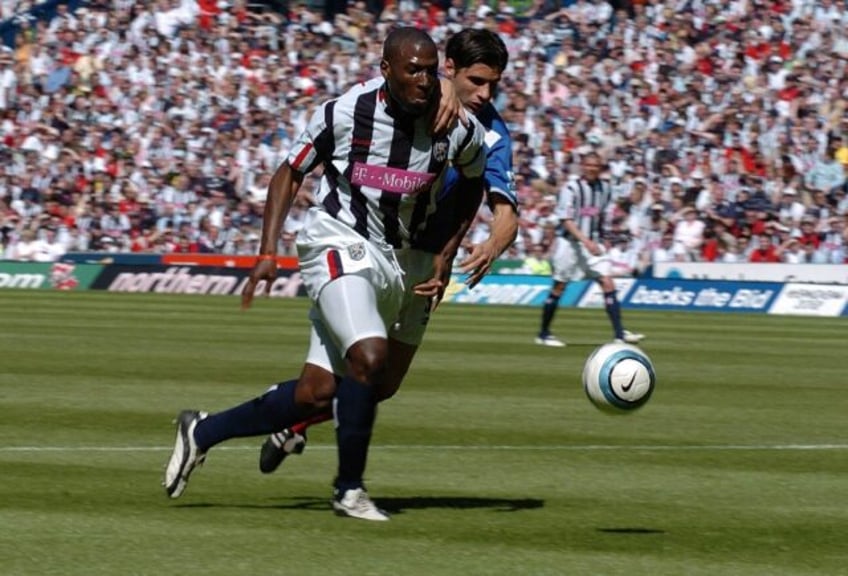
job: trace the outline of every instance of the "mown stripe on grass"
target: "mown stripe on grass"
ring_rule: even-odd
[[[372,445],[371,450],[474,451],[641,451],[806,451],[843,450],[848,449],[848,444],[797,444],[705,445],[562,445],[405,445]],[[173,446],[0,446],[0,452],[150,452],[171,451]],[[254,446],[217,446],[214,451],[256,451]],[[330,444],[310,445],[309,450],[327,450],[336,449],[335,445]]]

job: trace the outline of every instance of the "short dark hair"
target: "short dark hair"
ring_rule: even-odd
[[[445,58],[453,60],[456,68],[467,68],[479,63],[497,69],[501,72],[505,70],[508,64],[508,51],[502,39],[495,33],[486,29],[465,28],[450,37],[446,45]]]

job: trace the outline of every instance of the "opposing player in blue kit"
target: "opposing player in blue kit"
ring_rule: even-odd
[[[512,142],[506,126],[492,103],[499,82],[508,62],[508,53],[502,40],[493,32],[483,29],[464,29],[451,37],[447,42],[444,68],[446,77],[451,79],[458,98],[477,118],[485,128],[486,169],[484,174],[488,202],[493,214],[490,237],[473,247],[468,257],[460,263],[460,271],[468,274],[467,283],[473,287],[489,270],[492,263],[514,241],[518,226],[517,206],[512,173]],[[427,283],[428,279],[435,277],[432,271],[432,254],[441,252],[448,241],[457,246],[468,228],[458,229],[450,240],[445,235],[451,228],[449,220],[461,192],[457,192],[458,173],[451,169],[439,199],[438,209],[429,219],[426,226],[415,238],[412,244],[415,249],[403,255],[411,285],[417,288],[406,293],[399,321],[389,332],[389,348],[386,375],[377,388],[378,401],[388,399],[397,392],[423,339],[432,303],[438,302],[447,281]],[[270,436],[263,445],[260,454],[260,469],[266,473],[275,471],[289,453],[302,453],[306,443],[306,431],[309,426],[331,419],[332,413],[328,411]]]

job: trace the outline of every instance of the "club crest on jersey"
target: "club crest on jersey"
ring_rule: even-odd
[[[364,244],[362,242],[350,245],[347,247],[348,253],[351,259],[355,261],[362,260],[365,256],[366,252]]]
[[[441,163],[446,161],[448,153],[449,145],[447,140],[441,140],[434,143],[433,148],[433,154],[435,161]]]

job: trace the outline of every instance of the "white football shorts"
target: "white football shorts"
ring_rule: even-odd
[[[566,282],[587,279],[595,280],[603,276],[609,276],[611,272],[611,263],[604,247],[601,246],[602,254],[597,256],[591,254],[582,243],[574,239],[568,239],[558,236],[555,241],[554,251],[551,262],[552,266],[552,279],[557,282]]]
[[[367,241],[348,226],[318,208],[311,208],[304,225],[298,234],[297,244],[301,276],[313,305],[309,315],[312,325],[310,345],[306,361],[340,375],[345,373],[344,355],[355,342],[372,337],[387,338],[389,328],[396,323],[404,295],[404,281],[403,272],[390,246],[381,247]]]

